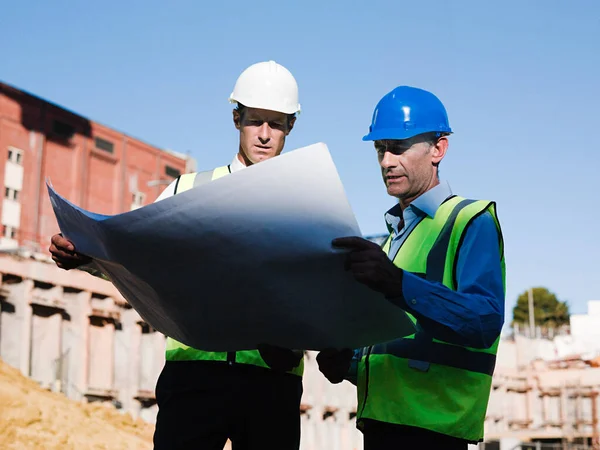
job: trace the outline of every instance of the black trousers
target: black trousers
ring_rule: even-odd
[[[413,450],[417,449],[432,450],[468,450],[468,442],[460,439],[423,429],[419,428],[389,424],[372,420],[364,420],[363,436],[364,440],[364,450]]]
[[[300,402],[303,389],[301,377],[245,364],[230,365],[225,362],[203,361],[167,361],[156,385],[156,396],[159,409],[154,437],[154,450],[222,450],[228,438],[232,441],[233,450],[298,450],[300,442]]]

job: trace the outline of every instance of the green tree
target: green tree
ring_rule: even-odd
[[[543,287],[533,287],[534,317],[535,324],[547,328],[556,328],[569,323],[569,307],[566,301],[560,301],[554,293]],[[529,304],[528,291],[526,291],[518,296],[517,303],[513,309],[513,324],[517,323],[529,326]]]

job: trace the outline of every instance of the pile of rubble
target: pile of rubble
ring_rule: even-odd
[[[81,450],[104,449],[143,450],[152,448],[153,425],[140,420],[134,420],[131,416],[122,414],[112,407],[95,404],[80,403],[70,400],[59,394],[50,392],[42,388],[35,382],[25,377],[18,371],[0,360],[0,449],[28,449],[63,450],[74,449]]]

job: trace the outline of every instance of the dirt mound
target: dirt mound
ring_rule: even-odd
[[[72,401],[61,395],[44,390],[33,381],[21,375],[21,373],[0,360],[0,449],[84,450],[107,449],[139,450],[152,449],[153,426],[141,420],[135,420],[129,415],[125,415],[110,407],[97,404],[88,404]]]

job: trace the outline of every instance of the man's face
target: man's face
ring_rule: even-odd
[[[279,112],[267,110],[251,108],[244,108],[242,115],[236,110],[233,111],[233,117],[235,126],[240,132],[240,154],[244,159],[247,166],[269,159],[280,154],[284,147],[286,137],[294,126],[295,118],[289,120],[287,114]]]
[[[444,157],[447,146],[447,140],[444,136],[433,143],[427,140],[425,136],[419,135],[412,138],[403,140],[380,140],[374,142],[382,172],[382,176],[389,195],[402,199],[414,199],[425,192],[437,183],[437,165]]]

